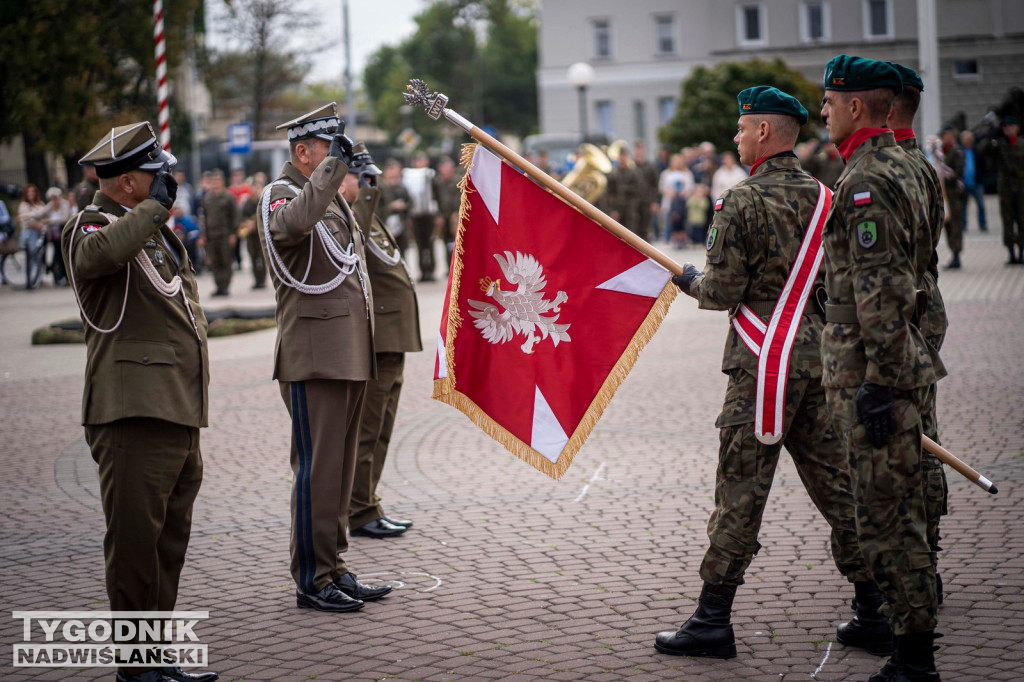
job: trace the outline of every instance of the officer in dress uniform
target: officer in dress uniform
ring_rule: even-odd
[[[192,507],[203,477],[199,428],[207,426],[209,369],[206,340],[207,324],[199,299],[193,268],[180,241],[166,224],[176,193],[176,184],[168,171],[177,159],[162,150],[148,121],[113,128],[79,162],[95,166],[99,188],[91,204],[64,225],[61,242],[71,283],[84,321],[87,352],[82,420],[91,453],[98,466],[106,533],[104,540],[107,591],[112,611],[173,611],[190,533]],[[117,680],[144,682],[166,682],[170,680],[216,681],[217,673],[189,674],[176,667],[154,668],[132,665],[118,668]]]
[[[917,310],[917,287],[924,277],[934,246],[927,190],[885,124],[894,98],[903,88],[898,70],[883,62],[840,54],[826,65],[821,116],[847,165],[836,190],[823,237],[828,301],[822,343],[823,382],[836,430],[843,436],[850,460],[857,511],[858,538],[864,558],[885,599],[879,611],[889,619],[896,638],[896,653],[871,681],[938,681],[933,652],[934,631],[937,621],[935,562],[927,537],[927,503],[921,451],[922,417],[926,395],[943,368],[913,320]],[[858,594],[858,617],[863,608]]]
[[[938,255],[934,248],[938,245],[944,221],[943,199],[938,174],[917,142],[912,126],[925,84],[915,71],[901,64],[889,62],[899,71],[903,85],[903,92],[895,98],[888,121],[898,145],[907,151],[908,160],[926,188],[930,227],[933,239],[933,250],[923,281],[918,288],[924,291],[927,297],[927,305],[917,324],[935,355],[940,352],[948,326],[948,322],[943,300],[937,284],[938,274]],[[927,538],[936,560],[941,549],[939,528],[941,516],[948,513],[947,500],[948,489],[944,468],[938,458],[927,452],[922,452],[926,486]],[[921,415],[923,434],[939,443],[936,403],[936,384],[930,386]],[[940,575],[936,571],[936,592],[938,604],[943,604],[943,589]],[[936,367],[936,378],[941,379],[947,373]]]
[[[708,525],[710,543],[699,572],[705,583],[695,613],[679,630],[658,633],[655,648],[667,654],[731,658],[737,654],[730,618],[732,602],[745,571],[760,547],[757,537],[782,445],[789,451],[811,499],[831,526],[831,547],[838,570],[857,586],[872,581],[857,545],[851,482],[842,442],[831,425],[821,381],[820,336],[824,322],[821,310],[807,299],[814,285],[824,283],[819,271],[802,277],[805,251],[820,250],[820,226],[830,191],[803,170],[793,150],[801,126],[809,120],[805,108],[793,97],[773,87],[759,86],[739,92],[739,130],[735,139],[742,164],[752,166],[749,177],[724,192],[717,202],[707,240],[707,264],[703,273],[690,263],[672,280],[703,309],[732,311],[733,316],[748,315],[764,328],[776,310],[798,305],[803,289],[803,311],[795,306],[792,323],[798,328],[789,333],[779,313],[777,339],[793,334],[793,345],[780,351],[790,364],[775,367],[787,380],[784,404],[775,404],[775,391],[759,392],[767,376],[759,368],[759,358],[741,338],[740,328],[731,325],[725,348],[722,369],[730,378],[722,411],[717,421],[721,443],[715,491],[715,508]],[[854,635],[860,645],[880,653],[892,652],[892,633],[883,620],[877,628],[861,624]],[[773,438],[757,434],[755,406],[759,399],[783,416],[781,431]]]
[[[359,583],[340,554],[347,550],[346,525],[356,463],[360,419],[367,381],[375,377],[372,300],[365,264],[364,243],[350,208],[338,192],[353,157],[353,149],[336,114],[335,102],[276,127],[287,130],[291,160],[286,162],[278,178],[264,189],[257,214],[257,227],[276,293],[277,334],[274,375],[292,421],[291,465],[294,476],[292,496],[291,571],[296,587],[297,606],[335,612],[353,611],[391,591],[391,587],[371,588]]]
[[[380,171],[362,143],[357,143],[349,172],[342,185],[342,195],[351,205],[367,248],[366,264],[374,296],[374,346],[378,378],[368,381],[359,435],[359,450],[349,512],[349,525],[352,535],[380,538],[394,537],[402,534],[413,525],[412,521],[390,517],[385,514],[377,491],[388,450],[403,382],[405,353],[422,351],[418,306],[415,289],[396,241],[375,211],[382,195],[376,184]]]

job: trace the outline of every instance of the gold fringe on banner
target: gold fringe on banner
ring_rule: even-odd
[[[460,410],[491,437],[516,456],[556,480],[562,477],[593,430],[617,390],[628,375],[638,358],[639,354],[658,330],[678,292],[670,278],[644,320],[610,372],[556,461],[552,461],[504,428],[465,395],[455,390],[454,344],[462,319],[458,312],[458,294],[462,271],[462,238],[469,209],[467,182],[471,171],[476,144],[465,144],[462,150],[461,162],[467,171],[459,184],[462,194],[459,216],[459,224],[452,261],[451,290],[445,344],[445,354],[447,377],[435,380],[432,397]]]

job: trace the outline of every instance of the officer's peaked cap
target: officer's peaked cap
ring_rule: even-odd
[[[94,165],[98,178],[112,178],[133,170],[156,172],[164,168],[165,164],[168,168],[176,165],[177,159],[170,152],[163,150],[149,122],[145,121],[113,128],[86,154],[78,161],[82,165]]]
[[[372,157],[363,142],[358,142],[353,147],[353,159],[348,167],[349,173],[364,175],[381,175],[381,171],[376,165]]]
[[[337,107],[334,101],[319,108],[280,125],[276,126],[277,130],[287,129],[288,142],[313,137],[330,142],[337,131],[340,124],[337,114]]]

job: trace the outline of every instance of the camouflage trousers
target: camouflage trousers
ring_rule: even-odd
[[[880,609],[889,619],[896,635],[934,630],[937,620],[937,601],[935,575],[935,553],[931,550],[927,537],[926,471],[920,442],[922,431],[921,411],[927,392],[924,388],[908,391],[895,391],[896,434],[890,436],[887,447],[872,448],[858,419],[855,401],[857,388],[827,388],[828,403],[836,430],[844,436],[852,472],[858,537],[865,562],[888,603]]]
[[[962,190],[956,187],[950,187],[947,183],[947,201],[948,211],[945,217],[944,229],[946,233],[947,245],[954,254],[959,254],[963,249],[963,203]]]
[[[731,371],[723,410],[716,423],[720,430],[720,445],[715,494],[715,507],[708,524],[709,546],[700,569],[702,579],[713,584],[742,585],[744,573],[761,546],[757,539],[781,450],[785,446],[812,501],[831,527],[831,547],[834,560],[840,572],[852,582],[871,579],[857,543],[854,502],[846,455],[829,419],[824,391],[818,378],[790,379],[787,384],[784,439],[777,444],[767,445],[756,440],[754,433],[756,378],[741,368]]]
[[[925,496],[927,527],[927,538],[931,551],[936,553],[940,551],[940,517],[948,513],[948,487],[944,467],[939,459],[929,453],[922,451],[922,463],[925,479]],[[937,384],[932,384],[927,388],[921,413],[923,434],[939,443],[936,408]],[[937,352],[941,347],[944,335],[927,337],[927,341]]]

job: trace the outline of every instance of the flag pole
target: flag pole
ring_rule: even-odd
[[[424,106],[430,118],[437,120],[443,115],[450,122],[461,128],[482,145],[520,170],[536,182],[575,208],[618,238],[674,274],[681,274],[683,270],[681,265],[598,209],[558,181],[456,112],[446,107],[448,99],[445,95],[435,92],[431,93],[422,80],[412,78],[403,97],[412,106]]]
[[[923,448],[972,482],[988,492],[995,495],[998,491],[996,485],[929,437],[922,435]]]

